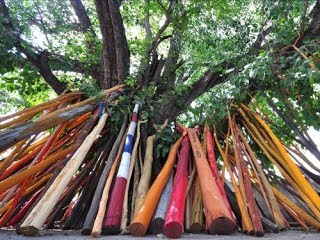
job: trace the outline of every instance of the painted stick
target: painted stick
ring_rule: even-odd
[[[147,142],[146,147],[144,164],[142,169],[141,171],[141,175],[137,191],[137,196],[135,200],[135,208],[134,215],[136,215],[140,209],[144,201],[147,192],[149,188],[151,175],[152,170],[153,156],[153,147],[155,139],[155,135],[154,135],[147,137]]]
[[[138,153],[138,148],[139,146],[141,133],[140,132],[140,127],[141,123],[145,123],[148,121],[144,120],[146,121],[138,121],[137,130],[137,134],[135,142],[133,148],[132,153],[128,175],[128,179],[129,181],[126,186],[125,192],[123,205],[122,210],[121,225],[120,227],[122,231],[125,231],[127,229],[128,219],[128,201],[129,189],[132,175],[133,171],[136,161]],[[135,198],[132,198],[132,202],[134,199]]]
[[[4,150],[10,147],[21,140],[31,136],[31,135],[58,125],[61,123],[71,119],[75,117],[91,111],[96,108],[96,104],[99,99],[106,96],[111,93],[118,90],[125,85],[120,85],[115,87],[105,90],[97,97],[92,97],[83,101],[64,108],[58,110],[48,114],[44,117],[33,122],[31,121],[5,130],[0,133],[0,151]]]
[[[208,162],[213,175],[219,189],[220,193],[229,212],[231,217],[235,224],[235,219],[229,203],[224,189],[223,182],[221,182],[221,179],[219,175],[219,171],[217,166],[217,162],[214,151],[214,143],[212,135],[209,128],[207,124],[205,126],[205,130],[207,142],[207,152]]]
[[[263,236],[264,232],[261,221],[260,213],[255,201],[252,189],[249,173],[245,165],[245,164],[241,150],[240,142],[239,137],[237,133],[237,128],[234,116],[231,121],[231,129],[234,146],[236,160],[237,168],[239,172],[239,179],[243,176],[243,183],[245,192],[243,193],[246,195],[249,212],[251,217],[254,228],[255,234],[258,236]],[[241,173],[240,171],[239,169],[241,169]],[[242,176],[240,174],[242,173]]]
[[[216,129],[214,133],[214,138],[219,151],[222,157],[227,170],[231,178],[232,183],[237,201],[241,214],[242,230],[243,232],[247,232],[251,235],[252,232],[253,234],[253,227],[248,211],[247,206],[241,194],[240,189],[236,182],[234,175],[228,162],[226,152],[223,151],[221,146],[217,138],[216,131]]]
[[[50,149],[62,130],[63,130],[66,124],[67,123],[63,123],[56,128],[42,148],[41,150],[29,165],[28,169],[32,167],[35,164],[42,161],[42,160],[48,153],[49,149]],[[17,191],[10,207],[6,212],[1,218],[0,223],[0,227],[7,223],[14,211],[27,187],[27,186],[31,180],[31,176],[28,178],[26,178]]]
[[[296,220],[305,230],[305,231],[309,231],[310,230],[309,228],[303,220],[290,208],[285,204],[281,202],[280,203],[280,204],[292,218]]]
[[[73,93],[65,94],[61,95],[54,99],[48,101],[44,103],[39,104],[29,108],[24,109],[21,111],[5,116],[0,118],[0,122],[18,116],[35,111],[36,111],[35,114],[52,107],[60,105],[65,102],[68,101],[72,100],[81,96],[83,94],[79,92],[71,92]]]
[[[66,149],[56,153],[51,156],[50,156],[45,160],[39,163],[28,169],[23,170],[16,174],[7,178],[0,182],[0,191],[3,191],[19,183],[23,182],[26,178],[31,176],[40,171],[44,170],[55,162],[60,160],[63,158],[73,150],[73,147],[70,147]]]
[[[36,235],[51,212],[53,208],[74,174],[78,169],[92,145],[95,140],[103,128],[106,122],[107,114],[103,114],[99,121],[97,125],[93,130],[87,137],[84,142],[81,146],[75,153],[61,172],[52,184],[46,193],[30,213],[21,226],[21,230],[24,235]]]
[[[50,179],[46,184],[45,188],[41,193],[40,195],[27,212],[21,222],[22,224],[29,215],[32,210],[38,203],[46,193],[49,189],[62,170],[67,164],[74,154],[83,143],[96,122],[97,117],[97,113],[90,118],[90,119],[86,121],[84,125],[80,127],[81,129],[77,131],[73,136],[72,134],[70,141],[74,144],[74,148],[70,154],[66,157],[62,161],[58,162],[52,177]],[[21,233],[20,226],[16,228],[16,232],[19,234],[23,234]]]
[[[299,183],[304,186],[302,190],[304,191],[306,195],[307,195],[317,208],[319,211],[320,209],[320,198],[310,184],[305,178],[301,172],[301,171],[290,157],[278,138],[275,135],[270,128],[261,118],[258,114],[252,111],[250,111],[250,112],[255,119],[259,122],[268,134],[279,150],[288,167],[288,169],[292,169],[289,173],[294,180],[299,184]],[[244,105],[241,106],[244,107]]]
[[[99,207],[93,226],[91,235],[94,237],[99,237],[101,233],[104,216],[105,216],[106,208],[109,196],[109,193],[112,181],[117,168],[119,164],[121,158],[121,154],[125,143],[125,137],[123,136],[116,156],[111,168],[104,187],[100,202],[99,203]]]
[[[131,234],[135,236],[143,236],[146,232],[150,223],[152,217],[156,208],[162,192],[174,166],[178,149],[180,146],[183,139],[182,135],[178,140],[172,147],[170,151],[166,162],[164,166],[154,182],[149,190],[147,194],[143,205],[138,213],[134,218],[131,223],[129,229]]]
[[[172,191],[173,177],[173,172],[172,172],[161,195],[157,208],[154,214],[150,225],[150,229],[151,233],[156,234],[163,233],[164,226],[165,222],[165,219]]]
[[[197,136],[195,129],[188,129],[188,133],[190,140],[197,169],[198,175],[202,177],[199,178],[205,211],[206,221],[206,227],[210,234],[229,234],[235,231],[236,227],[235,223],[233,222],[231,218],[228,210],[224,203],[217,185],[214,179],[210,168],[206,158],[204,156],[201,145]]]
[[[121,139],[122,139],[125,132],[125,130],[127,122],[127,115],[126,115],[123,120],[120,131],[113,145],[105,164],[106,164],[101,175],[96,189],[93,197],[91,205],[86,218],[81,232],[83,235],[87,235],[91,234],[92,229],[94,222],[94,220],[97,214],[99,206],[99,202],[101,198],[106,181],[108,175],[110,171],[112,165],[116,156],[120,145]]]
[[[164,227],[164,235],[171,238],[178,238],[182,235],[183,231],[184,218],[185,208],[185,203],[187,186],[187,182],[188,162],[190,150],[190,144],[188,136],[185,136],[182,143],[182,147],[180,151],[179,158],[176,171],[173,188],[168,209],[167,211],[165,224]]]
[[[39,196],[43,188],[41,188],[34,194],[33,195],[25,204],[21,209],[10,221],[7,225],[9,226],[13,226],[21,220],[24,215],[33,203]]]
[[[132,151],[133,141],[136,126],[137,122],[137,115],[139,106],[137,103],[134,108],[132,117],[128,132],[127,134],[126,141],[121,160],[116,180],[115,181],[114,186],[111,193],[109,202],[104,220],[103,227],[103,231],[102,229],[103,234],[111,234],[118,233],[120,230],[123,203],[124,199],[124,195],[129,171],[130,160]]]
[[[295,212],[301,218],[311,226],[315,228],[318,231],[320,231],[320,222],[315,219],[303,210],[296,205],[291,201],[284,195],[279,191],[276,188],[272,187],[272,189],[274,193],[278,199],[279,202],[283,202],[285,204]]]
[[[26,145],[24,144],[28,141],[27,140],[28,139],[23,140],[16,145],[14,149],[10,154],[10,155],[6,157],[3,161],[0,162],[0,176],[2,176],[3,170],[7,168],[8,164],[9,165],[16,160],[21,154],[24,150],[23,150],[27,144]],[[32,139],[31,137],[28,142]],[[30,141],[29,145],[31,143]]]

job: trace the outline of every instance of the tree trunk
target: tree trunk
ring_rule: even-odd
[[[130,58],[130,54],[126,38],[124,26],[122,18],[119,9],[120,5],[117,0],[96,0],[95,3],[101,31],[102,35],[103,43],[101,70],[101,78],[98,84],[101,89],[106,89],[119,83],[123,83],[125,79],[129,74]]]

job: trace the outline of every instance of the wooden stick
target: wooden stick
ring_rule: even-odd
[[[110,200],[108,204],[106,212],[102,229],[103,234],[108,234],[108,233],[112,234],[120,232],[120,227],[122,214],[122,210],[124,198],[125,191],[129,172],[130,160],[132,151],[133,143],[133,139],[136,127],[137,121],[137,116],[139,105],[135,104],[129,128],[126,139],[126,143],[124,149],[121,159],[116,179],[110,196]]]
[[[235,231],[236,226],[232,220],[228,210],[224,203],[217,185],[213,177],[207,160],[204,156],[199,140],[194,129],[188,129],[188,134],[189,136],[198,173],[200,182],[202,196],[205,210],[206,222],[206,227],[210,234],[229,234]]]
[[[290,208],[285,204],[281,202],[279,202],[281,206],[285,209],[290,216],[296,220],[297,220],[297,222],[306,230],[304,231],[308,231],[310,230],[309,228],[303,220]]]
[[[190,150],[190,142],[188,136],[185,136],[182,143],[182,147],[180,151],[174,183],[169,205],[167,210],[166,219],[164,227],[164,235],[170,238],[178,238],[182,235],[183,231],[184,218],[187,181],[188,162]]]
[[[183,136],[178,139],[178,140],[172,147],[170,151],[166,162],[164,166],[149,190],[147,194],[143,205],[137,215],[133,219],[129,228],[131,234],[135,236],[141,236],[145,235],[149,225],[154,212],[156,208],[161,195],[161,193],[164,188],[172,170],[175,162],[178,149],[183,139]]]
[[[157,208],[154,214],[149,228],[151,232],[151,233],[156,234],[163,233],[166,215],[169,203],[170,197],[172,193],[173,177],[173,171],[172,171],[164,189],[162,192]]]
[[[36,110],[36,114],[42,111],[51,107],[61,105],[63,102],[72,100],[72,99],[80,97],[83,94],[79,92],[74,92],[67,94],[63,94],[55,98],[44,103],[39,104],[29,108],[27,108],[23,110],[0,118],[0,122],[4,121],[11,118],[25,114]]]
[[[319,222],[297,206],[280,192],[276,188],[272,187],[272,189],[274,193],[279,200],[279,202],[283,202],[285,204],[295,212],[301,218],[316,229],[318,231],[320,231],[320,222]]]
[[[214,138],[221,156],[223,159],[230,176],[235,193],[236,198],[241,212],[242,220],[242,231],[244,232],[248,232],[249,234],[253,233],[253,226],[248,212],[247,205],[242,197],[240,190],[237,184],[233,173],[231,169],[224,151],[223,151],[221,146],[218,140],[216,134],[216,130],[214,133]]]
[[[137,128],[137,134],[135,142],[133,147],[129,170],[128,177],[129,182],[127,183],[125,191],[124,200],[122,209],[122,213],[120,229],[122,230],[126,230],[127,229],[128,217],[128,197],[130,184],[133,171],[137,157],[138,153],[138,145],[139,147],[141,133],[140,132],[140,127],[141,123],[145,123],[148,121],[144,120],[146,121],[138,121]],[[134,201],[134,199],[131,200]]]
[[[286,223],[283,215],[280,210],[280,208],[273,193],[269,183],[265,175],[263,170],[250,146],[241,131],[237,128],[238,133],[247,150],[250,157],[251,158],[247,158],[252,161],[252,164],[255,168],[257,172],[257,177],[259,177],[263,186],[264,187],[260,190],[265,192],[267,196],[267,199],[265,199],[270,205],[271,210],[273,219],[278,226],[280,230],[282,230],[286,228]]]
[[[243,182],[244,186],[245,194],[247,198],[247,202],[249,211],[252,221],[254,227],[255,233],[258,236],[262,236],[265,234],[264,233],[261,221],[260,213],[255,201],[252,189],[251,182],[248,171],[245,165],[245,164],[241,151],[240,141],[238,136],[237,133],[237,129],[236,124],[234,116],[231,122],[231,129],[234,146],[236,160],[237,166],[238,171],[239,171],[239,180],[243,176]],[[240,172],[239,169],[241,169],[241,171]],[[240,176],[241,172],[242,176]]]
[[[209,128],[207,124],[205,126],[204,134],[204,136],[208,140],[206,141],[207,145],[206,147],[207,151],[208,162],[212,173],[215,180],[219,189],[221,195],[223,199],[225,204],[227,207],[231,217],[235,224],[235,219],[226,195],[223,184],[219,175],[219,171],[218,169],[217,162],[214,151],[214,142]]]
[[[81,232],[83,235],[87,235],[91,234],[92,229],[94,222],[94,220],[97,214],[99,206],[99,202],[101,198],[103,192],[107,177],[110,171],[112,165],[116,157],[120,144],[121,141],[125,132],[127,121],[127,115],[125,115],[118,135],[114,143],[110,152],[107,161],[106,159],[106,164],[101,175],[96,189],[93,197],[91,205],[86,218]]]
[[[199,233],[202,231],[203,227],[203,205],[202,200],[200,186],[199,177],[200,176],[196,175],[195,181],[194,185],[195,184],[194,194],[192,204],[191,219],[191,223],[189,231],[192,233]]]
[[[143,167],[141,171],[141,175],[137,191],[137,197],[135,200],[135,208],[134,215],[136,215],[140,209],[143,204],[146,194],[149,188],[151,175],[152,170],[153,156],[153,147],[155,139],[155,135],[154,135],[147,137],[147,143],[146,147],[145,158]]]
[[[23,170],[16,174],[12,176],[7,178],[4,180],[0,182],[0,191],[3,191],[17,184],[22,182],[27,178],[35,174],[36,173],[45,169],[51,165],[55,162],[60,160],[70,153],[73,149],[73,147],[70,147],[66,149],[54,154],[50,156],[45,160],[39,163],[28,169]]]
[[[65,167],[60,173],[43,197],[33,209],[25,220],[21,226],[21,230],[24,235],[36,235],[55,205],[74,174],[78,169],[92,145],[95,140],[103,128],[105,124],[107,118],[107,114],[103,114],[99,121],[97,125],[89,135],[81,146],[75,153]]]
[[[21,140],[31,136],[31,135],[58,125],[61,123],[71,119],[75,117],[91,111],[96,108],[97,100],[102,97],[104,97],[112,92],[119,90],[124,85],[120,85],[115,87],[105,90],[97,97],[92,97],[76,104],[63,108],[46,115],[46,116],[33,122],[29,122],[24,124],[21,124],[13,128],[6,129],[0,133],[0,151],[1,151],[10,147]]]
[[[117,168],[121,159],[121,156],[123,148],[125,143],[126,137],[125,133],[121,140],[121,142],[115,158],[112,165],[107,178],[105,184],[99,204],[98,212],[97,213],[93,226],[91,234],[94,237],[99,237],[101,233],[104,216],[106,212],[106,209],[109,196],[109,193],[112,181]]]
[[[291,176],[298,184],[303,185],[303,189],[302,189],[305,193],[307,195],[317,208],[319,211],[320,209],[320,198],[318,195],[302,174],[300,170],[293,161],[290,157],[278,138],[275,135],[266,123],[262,120],[260,116],[252,111],[251,112],[252,116],[258,121],[269,135],[279,150],[288,167],[289,170],[290,168],[289,174],[291,174]]]

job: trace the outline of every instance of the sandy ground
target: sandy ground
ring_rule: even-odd
[[[11,240],[25,239],[30,239],[59,240],[70,240],[87,239],[89,240],[94,238],[88,236],[81,236],[80,232],[74,231],[45,231],[41,232],[40,236],[34,237],[27,237],[18,235],[12,230],[0,230],[0,239],[3,240],[9,239]],[[320,233],[315,232],[311,232],[307,233],[300,231],[287,230],[277,234],[271,234],[269,233],[262,237],[263,240],[267,239],[278,240],[320,240]],[[184,234],[181,239],[211,239],[228,240],[261,239],[255,237],[243,235],[242,233],[237,233],[227,236],[222,236],[202,234]],[[148,235],[144,237],[135,237],[127,235],[123,235],[107,236],[102,237],[99,239],[117,240],[124,239],[128,240],[133,239],[157,239],[166,238],[161,234],[159,235]]]

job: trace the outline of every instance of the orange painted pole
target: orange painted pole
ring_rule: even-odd
[[[176,159],[177,152],[183,140],[183,135],[178,140],[172,147],[170,151],[166,162],[164,166],[154,182],[150,188],[146,196],[143,204],[141,208],[137,214],[132,221],[129,229],[131,234],[135,236],[141,236],[145,235],[151,220],[154,212],[156,208],[162,192],[170,175],[175,163]]]
[[[216,157],[214,151],[214,143],[212,135],[209,128],[207,124],[206,123],[204,133],[207,140],[206,142],[207,146],[207,156],[209,165],[211,170],[219,189],[221,195],[233,221],[236,223],[233,212],[232,211],[225,192],[224,187],[224,182],[221,181],[219,174]]]
[[[27,178],[45,169],[54,163],[58,161],[66,156],[73,151],[73,147],[70,147],[60,152],[56,153],[51,156],[50,156],[41,162],[35,165],[28,169],[26,169],[12,176],[11,176],[0,182],[0,192],[4,191],[8,189],[18,183],[20,183],[26,179]]]
[[[229,234],[235,231],[236,225],[233,221],[221,195],[219,189],[215,180],[212,174],[210,167],[206,158],[204,154],[199,140],[196,133],[196,129],[187,129],[188,133],[193,152],[195,163],[199,177],[202,196],[205,210],[206,222],[206,227],[210,234]]]

